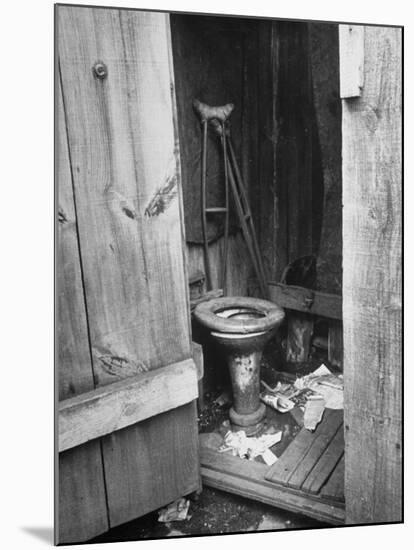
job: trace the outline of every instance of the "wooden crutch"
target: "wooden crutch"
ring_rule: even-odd
[[[253,219],[246,191],[238,165],[231,140],[230,130],[227,126],[225,130],[229,152],[228,167],[229,180],[243,234],[255,271],[258,280],[262,298],[268,298],[268,288],[266,284],[266,277],[258,243]],[[220,136],[224,129],[213,119],[211,124]]]
[[[203,137],[202,162],[201,201],[201,205],[203,242],[207,289],[212,290],[212,282],[207,229],[207,213],[225,213],[224,247],[223,256],[222,286],[224,296],[226,293],[226,281],[228,257],[229,212],[229,184],[228,186],[229,175],[228,171],[229,167],[227,156],[226,122],[234,107],[234,104],[227,104],[223,106],[213,107],[207,105],[196,99],[193,102],[193,106],[201,121]],[[206,200],[206,183],[207,161],[207,139],[208,123],[214,120],[223,130],[221,136],[223,150],[225,183],[225,207],[207,207]]]

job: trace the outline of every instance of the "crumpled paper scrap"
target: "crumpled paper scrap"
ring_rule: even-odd
[[[263,392],[260,396],[261,401],[280,412],[284,413],[292,409],[295,405],[295,403],[285,396],[278,393],[272,393],[274,394]]]
[[[159,516],[158,518],[158,522],[166,523],[174,521],[181,521],[186,520],[188,516],[188,512],[190,504],[190,501],[184,498],[180,498],[172,503],[166,507],[158,511]]]
[[[323,363],[321,366],[312,373],[306,376],[299,378],[295,381],[294,385],[298,390],[311,389],[324,398],[326,408],[335,409],[343,409],[343,379],[342,375],[335,376]]]
[[[233,456],[237,456],[251,460],[260,455],[266,463],[270,465],[274,463],[277,459],[276,455],[270,451],[270,447],[281,441],[282,435],[282,430],[275,433],[268,433],[264,434],[259,437],[247,437],[245,431],[241,430],[236,432],[228,431],[225,436],[223,444],[219,447],[218,452],[224,452],[231,451]]]

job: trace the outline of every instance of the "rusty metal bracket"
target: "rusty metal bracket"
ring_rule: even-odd
[[[312,305],[313,305],[315,296],[314,292],[310,291],[310,293],[309,297],[304,298],[303,305],[305,308],[310,309],[311,309]]]

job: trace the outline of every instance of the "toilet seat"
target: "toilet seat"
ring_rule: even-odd
[[[269,301],[250,297],[222,297],[198,304],[194,311],[195,318],[203,325],[217,332],[238,333],[249,333],[265,331],[272,329],[280,324],[285,315],[283,309],[279,306]],[[227,318],[217,315],[227,309],[244,309],[248,310],[252,313],[256,313],[260,316],[253,318]]]

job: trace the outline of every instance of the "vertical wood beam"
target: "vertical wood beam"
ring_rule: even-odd
[[[338,321],[330,320],[328,330],[328,359],[332,365],[342,368],[343,364],[343,331],[342,322]]]
[[[288,312],[288,331],[287,338],[286,361],[296,363],[306,362],[308,358],[310,349],[311,341],[313,334],[313,318],[308,314],[300,312]]]
[[[402,84],[402,28],[368,26],[364,30],[364,84],[359,97],[343,101],[343,293],[345,420],[345,486],[346,518],[347,524],[394,522],[402,521],[402,463],[401,450],[402,428],[402,294],[401,256],[402,252],[402,174],[401,170],[402,120],[401,116]]]

